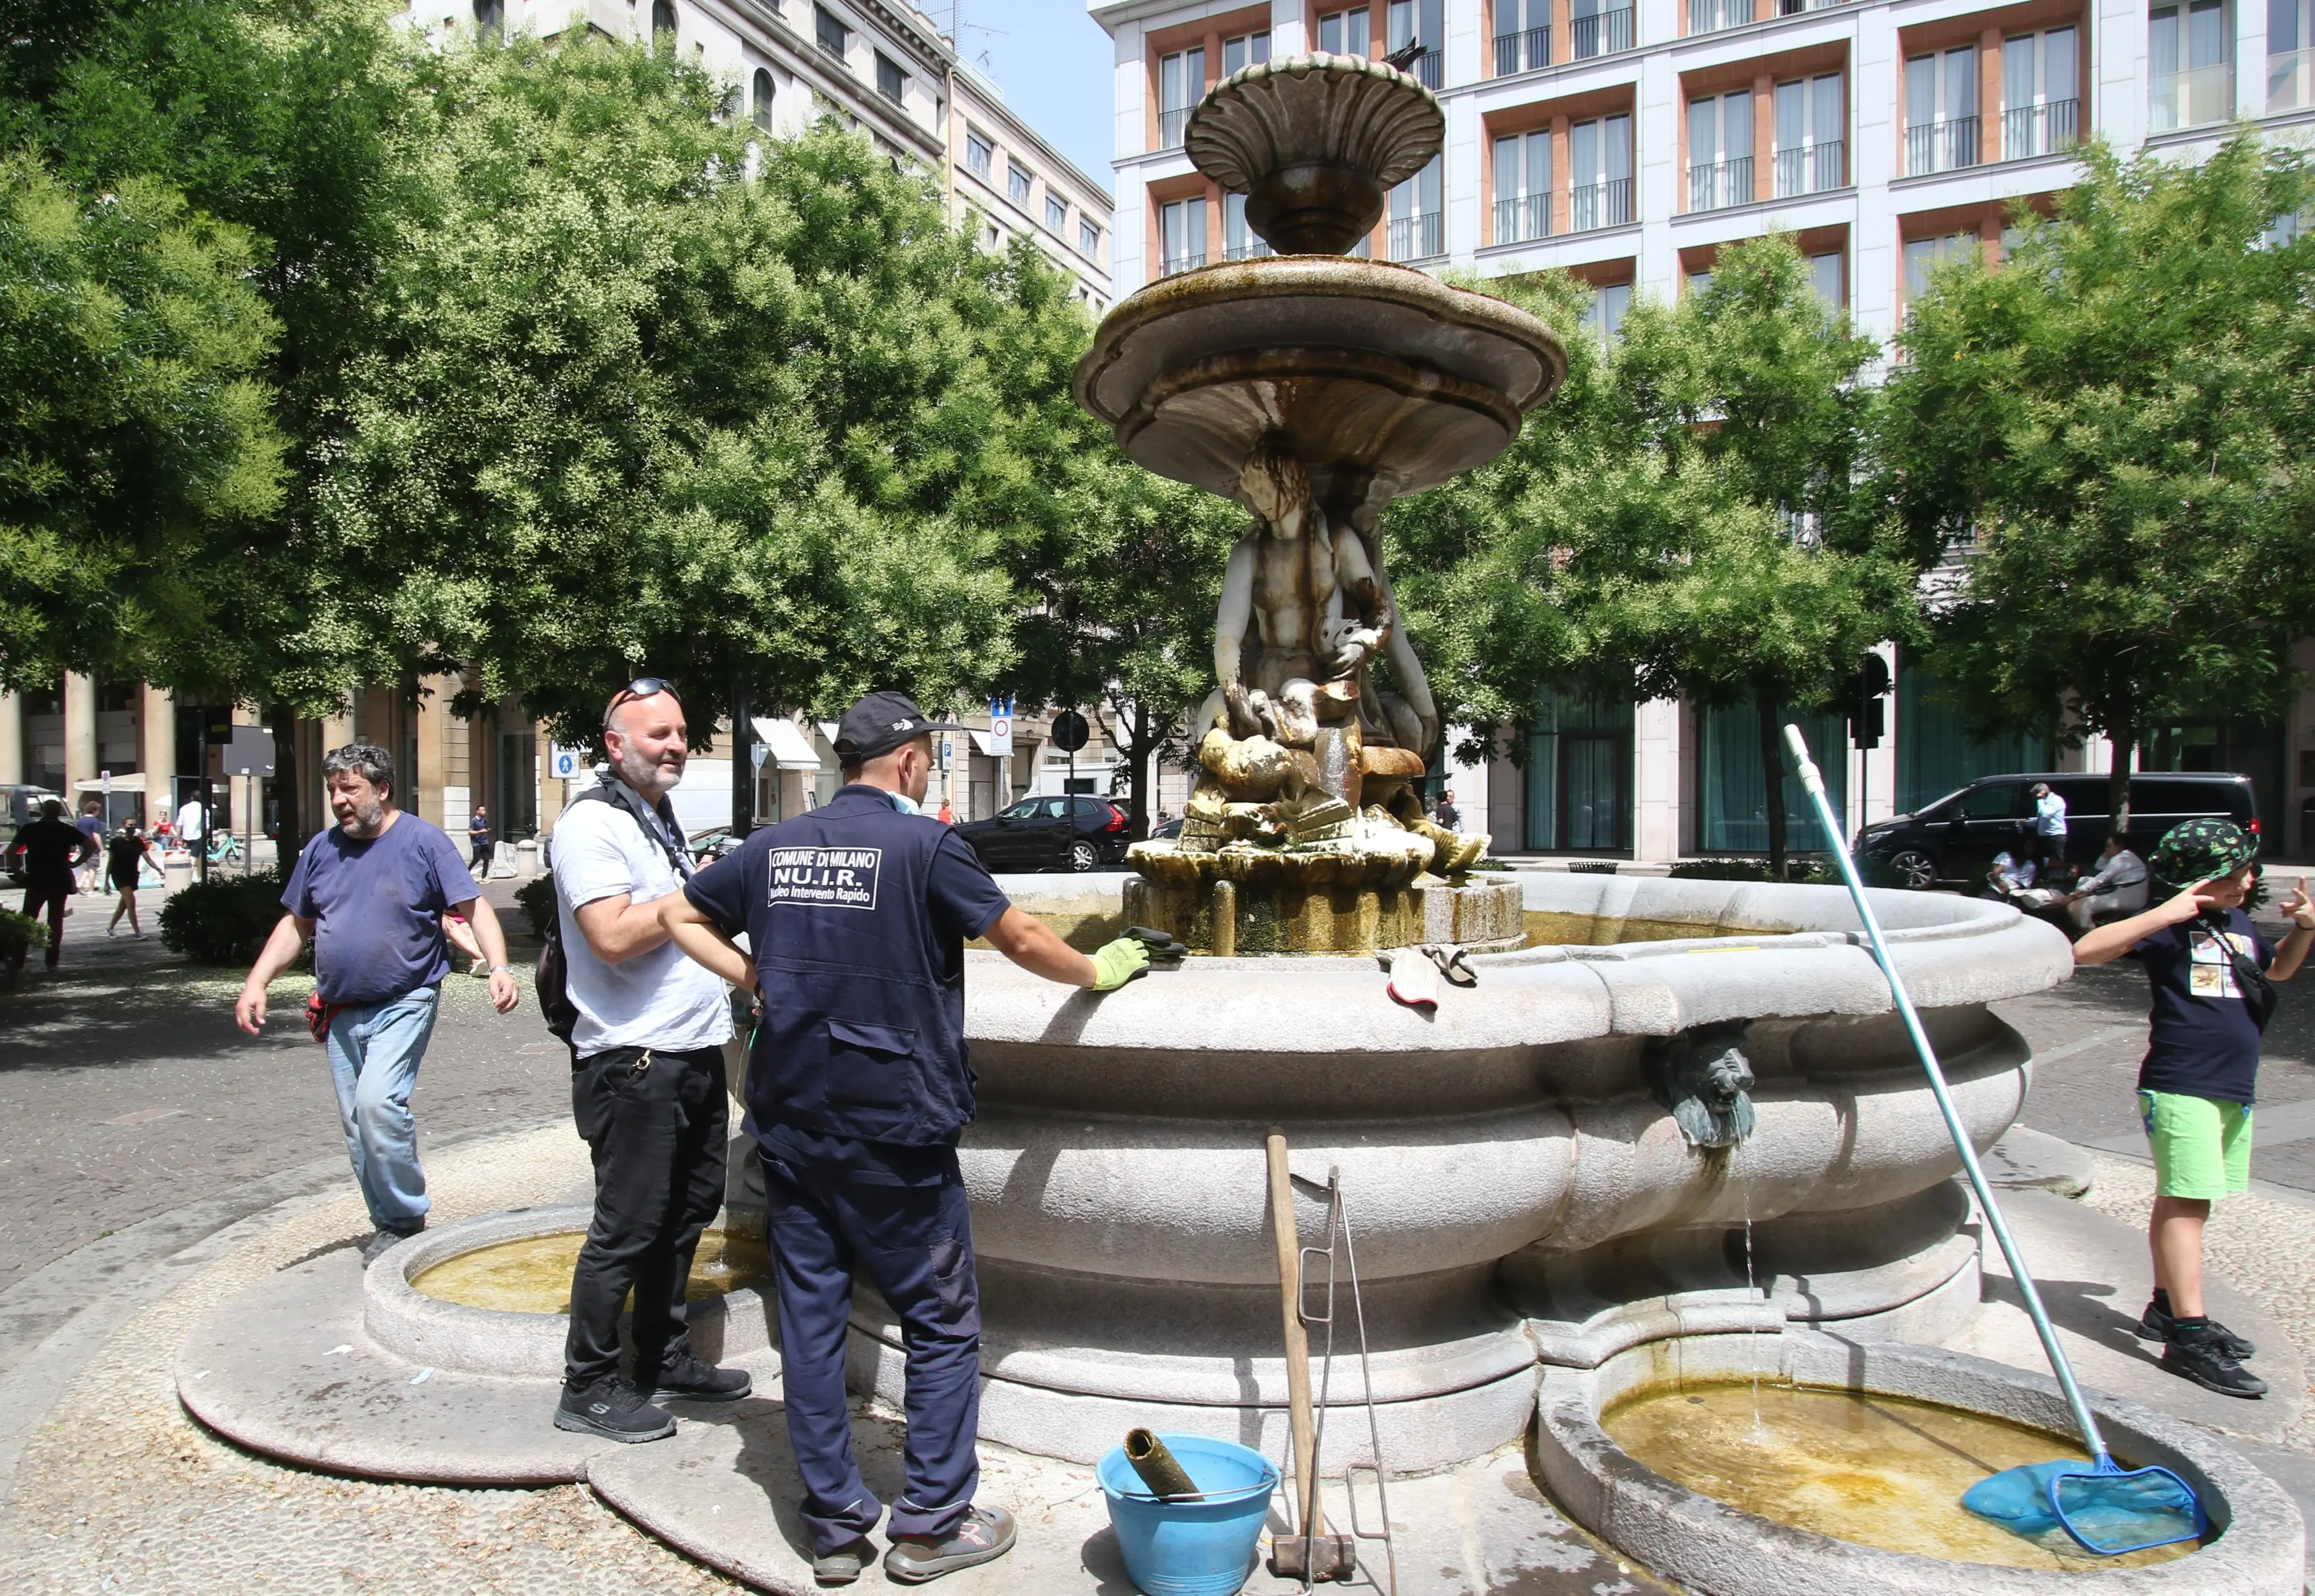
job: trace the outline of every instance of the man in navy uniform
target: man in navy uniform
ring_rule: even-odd
[[[1056,983],[1109,991],[1147,970],[1148,948],[1128,936],[1085,956],[1008,900],[957,832],[918,811],[934,762],[933,723],[906,694],[867,695],[843,716],[836,743],[847,783],[826,806],[762,830],[662,901],[662,920],[683,952],[762,1002],[748,1070],[747,1124],[762,1157],[778,1301],[784,1398],[821,1584],[850,1584],[865,1567],[883,1508],[862,1480],[851,1449],[844,1370],[853,1270],[863,1269],[903,1325],[907,1359],[905,1488],[891,1508],[885,1572],[899,1583],[918,1583],[1004,1556],[1016,1535],[1009,1512],[975,1504],[980,1314],[967,1204],[954,1146],[974,1109],[963,1033],[963,942],[981,936],[1017,964]],[[745,931],[750,953],[731,940]]]

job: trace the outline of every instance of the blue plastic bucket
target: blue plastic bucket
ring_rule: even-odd
[[[1165,1502],[1149,1492],[1119,1446],[1099,1460],[1097,1474],[1128,1574],[1145,1596],[1235,1596],[1248,1578],[1280,1471],[1258,1452],[1236,1443],[1193,1435],[1166,1434],[1159,1436],[1205,1497],[1197,1502]]]

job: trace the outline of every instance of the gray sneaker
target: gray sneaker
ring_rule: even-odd
[[[425,1228],[422,1219],[418,1226],[410,1229],[381,1228],[361,1246],[360,1252],[361,1262],[367,1266],[393,1246],[422,1232]]]
[[[847,1585],[856,1582],[874,1555],[874,1546],[866,1539],[863,1538],[832,1551],[815,1554],[812,1571],[816,1582],[822,1586]]]
[[[1012,1515],[1004,1509],[973,1505],[954,1530],[936,1542],[919,1539],[895,1539],[885,1555],[884,1568],[889,1578],[905,1584],[923,1583],[956,1571],[990,1562],[1008,1553],[1018,1533]]]

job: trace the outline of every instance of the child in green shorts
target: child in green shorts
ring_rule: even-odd
[[[2202,1293],[2201,1242],[2213,1199],[2247,1191],[2259,1042],[2273,994],[2265,987],[2291,979],[2315,942],[2315,911],[2302,881],[2282,907],[2294,928],[2272,950],[2240,907],[2253,887],[2257,841],[2228,820],[2197,819],[2165,834],[2151,860],[2153,879],[2174,895],[2140,914],[2090,931],[2073,948],[2077,965],[2097,965],[2135,952],[2151,987],[2150,1045],[2138,1077],[2138,1095],[2157,1173],[2157,1193],[2149,1227],[2155,1290],[2137,1333],[2165,1343],[2161,1366],[2223,1395],[2258,1398],[2267,1385],[2240,1365],[2256,1348],[2205,1314]]]

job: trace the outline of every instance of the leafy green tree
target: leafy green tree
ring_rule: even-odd
[[[61,669],[163,662],[215,643],[220,596],[230,598],[235,573],[214,563],[221,541],[251,535],[279,509],[284,440],[274,428],[262,374],[279,329],[262,300],[244,280],[255,250],[242,230],[194,214],[164,184],[136,178],[104,194],[84,194],[21,155],[0,161],[0,565],[10,576],[0,594],[0,684],[54,680]]]
[[[1890,382],[1887,452],[1909,533],[1924,550],[1974,536],[1956,590],[1938,617],[1936,646],[1949,689],[1977,729],[2102,732],[2116,749],[2110,812],[2126,817],[2129,752],[2145,729],[2178,716],[2282,714],[2296,686],[2288,651],[2308,612],[2315,498],[2305,465],[2315,437],[2315,241],[2275,227],[2315,205],[2315,180],[2297,152],[2266,151],[2244,136],[2198,166],[2145,157],[2125,164],[2102,145],[2084,152],[2085,174],[2046,220],[2021,211],[2018,242],[1999,268],[1968,257],[1939,271],[1905,330],[1906,362]]]
[[[1505,457],[1460,483],[1394,508],[1389,525],[1408,572],[1400,583],[1437,667],[1434,679],[1451,723],[1511,726],[1520,751],[1544,686],[1571,679],[1603,691],[1653,698],[1682,696],[1705,707],[1750,703],[1760,715],[1770,865],[1781,873],[1787,851],[1779,726],[1787,709],[1824,705],[1872,645],[1913,634],[1915,568],[1897,545],[1868,472],[1874,397],[1862,380],[1876,350],[1824,307],[1791,240],[1774,236],[1724,249],[1707,287],[1671,307],[1636,303],[1611,352],[1586,335],[1571,336],[1569,380]],[[1510,289],[1557,326],[1573,327],[1583,304],[1582,285],[1549,278]]]

